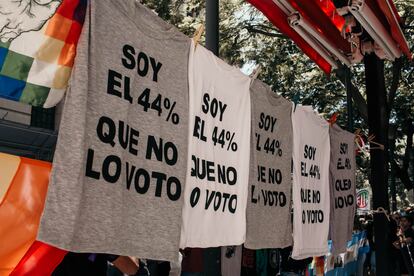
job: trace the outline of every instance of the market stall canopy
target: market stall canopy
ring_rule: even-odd
[[[343,64],[347,66],[361,62],[365,53],[375,52],[380,58],[392,60],[404,55],[411,59],[411,53],[401,28],[402,21],[392,0],[309,0],[247,0],[263,13],[279,30],[290,38],[328,75],[332,69],[338,68]]]

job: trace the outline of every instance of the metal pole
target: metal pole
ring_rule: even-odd
[[[206,48],[210,50],[214,54],[219,57],[219,0],[206,0]],[[221,273],[220,259],[221,253],[220,246],[215,248],[211,248],[203,249],[204,275],[220,275]]]
[[[219,54],[219,0],[206,0],[206,48],[213,52],[217,57]]]
[[[388,148],[387,144],[388,134],[388,123],[387,100],[384,75],[384,63],[374,53],[364,56],[367,96],[369,133],[375,135],[375,142],[381,143],[385,146],[385,150],[370,150],[371,176],[370,178],[373,195],[373,205],[374,209],[382,207],[389,212],[388,183],[388,166],[387,162]],[[389,222],[384,214],[374,214],[374,235],[376,242],[375,247],[376,251],[376,276],[385,276],[392,275],[390,267],[389,240]]]
[[[346,86],[347,102],[347,111],[348,127],[348,131],[353,132],[353,108],[352,104],[351,77],[351,73],[350,68],[346,67],[345,70],[345,82]]]

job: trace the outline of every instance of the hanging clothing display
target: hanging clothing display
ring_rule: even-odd
[[[316,114],[311,106],[296,106],[295,110],[292,115],[293,131],[293,190],[292,194],[293,200],[293,236],[294,242],[292,258],[297,259],[303,259],[309,257],[325,255],[328,251],[329,216],[330,210],[329,173],[330,148],[329,135],[329,124],[323,119]]]
[[[330,192],[331,196],[330,227],[330,238],[332,241],[332,253],[335,255],[346,252],[347,241],[351,239],[352,235],[356,204],[356,200],[355,169],[356,165],[355,158],[355,134],[349,132],[342,129],[335,123],[330,129],[330,143],[331,147],[330,168]]]
[[[11,100],[35,106],[39,106],[47,108],[55,106],[63,98],[71,72],[78,42],[85,16],[87,0],[63,0],[59,1],[48,1],[44,3],[37,3],[40,1],[2,1],[1,10],[6,13],[1,13],[0,52],[0,97]]]
[[[247,209],[247,229],[245,247],[250,249],[273,248],[283,248],[292,245],[291,198],[291,189],[292,185],[291,172],[292,140],[292,122],[291,117],[292,103],[275,93],[265,84],[259,80],[255,80],[250,87],[251,101],[251,124],[252,130],[250,151],[250,176]]]
[[[181,216],[187,159],[188,129],[188,57],[191,40],[163,21],[152,12],[134,0],[115,1],[107,0],[92,0],[87,2],[89,9],[80,40],[69,92],[66,98],[45,209],[42,217],[38,240],[75,252],[97,252],[140,257],[157,260],[176,260],[179,247]]]
[[[221,270],[221,248],[219,247],[214,247],[212,248],[207,248],[203,249],[203,263],[204,267],[203,272],[204,275],[222,275]]]
[[[183,221],[180,247],[211,247],[242,244],[245,240],[246,222],[246,207],[249,171],[250,127],[250,97],[249,92],[250,78],[240,72],[240,70],[227,64],[200,45],[192,48],[189,65],[189,87],[190,91],[189,112],[189,148],[186,184],[184,196]]]
[[[268,261],[269,263],[268,254],[268,250],[266,249],[259,249],[261,250],[256,250],[256,272],[257,276],[268,276]]]
[[[193,274],[199,273],[203,273],[205,265],[204,262],[204,255],[203,251],[206,249],[198,248],[188,248],[188,247],[182,250],[181,249],[182,256],[183,256],[181,264],[181,272],[184,273],[195,273]]]

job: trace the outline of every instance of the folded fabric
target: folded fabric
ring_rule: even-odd
[[[0,11],[4,20],[0,20],[0,97],[7,99],[24,103],[35,106],[41,106],[46,108],[55,106],[62,99],[67,86],[76,52],[76,47],[84,20],[87,0],[53,0],[46,4],[39,4],[35,1],[24,1],[2,0]]]
[[[0,276],[10,274],[28,250],[35,240],[39,224],[40,218],[44,205],[51,167],[51,163],[0,153],[0,219],[1,223],[0,232]]]
[[[35,241],[31,246],[19,263],[10,275],[10,276],[33,275],[51,275],[57,266],[60,264],[67,253],[67,251],[59,249],[50,245],[37,241]]]

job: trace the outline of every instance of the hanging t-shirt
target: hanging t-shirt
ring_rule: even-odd
[[[200,45],[192,48],[189,65],[189,86],[190,90],[189,111],[189,148],[186,185],[184,195],[183,220],[181,235],[181,248],[190,247],[211,247],[242,244],[245,240],[246,224],[246,207],[249,171],[250,129],[250,97],[249,92],[250,78],[242,74],[240,70],[227,64]]]
[[[255,276],[257,275],[256,268],[256,250],[247,249],[243,245],[242,250],[242,255],[241,276]]]
[[[238,246],[229,246],[221,247],[221,275],[224,276],[240,276],[241,270],[242,250],[242,246],[240,245]]]
[[[293,208],[294,212],[293,235],[294,242],[292,258],[297,259],[303,259],[308,257],[325,255],[328,251],[329,216],[330,210],[329,171],[330,150],[329,133],[329,124],[322,118],[315,113],[311,106],[297,106],[292,115],[293,131]]]
[[[355,135],[338,127],[335,123],[330,129],[330,143],[331,147],[330,170],[330,187],[331,201],[330,224],[330,238],[332,241],[332,251],[334,255],[341,253],[346,252],[347,241],[351,239],[352,235],[356,205],[355,167],[356,166],[355,157]]]
[[[152,12],[134,0],[113,1],[109,0],[90,0],[84,29],[80,41],[69,93],[66,98],[46,204],[38,236],[39,240],[74,252],[102,252],[160,260],[176,260],[179,247],[181,216],[187,159],[188,129],[188,57],[191,41],[173,27],[165,23]]]
[[[203,249],[203,262],[204,266],[203,273],[205,275],[222,275],[221,270],[221,248],[219,247],[213,247],[211,248],[207,248]]]
[[[291,172],[292,140],[292,122],[291,117],[292,103],[275,93],[265,84],[259,80],[255,80],[252,84],[250,90],[252,110],[251,124],[252,128],[251,141],[249,187],[247,209],[247,229],[245,247],[250,249],[273,248],[283,248],[292,245],[291,200],[291,189],[292,185]]]

